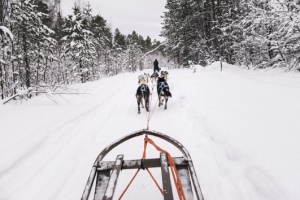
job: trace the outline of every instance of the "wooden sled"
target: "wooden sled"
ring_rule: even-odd
[[[161,152],[160,154],[160,158],[128,160],[123,160],[123,155],[118,155],[115,161],[102,161],[105,156],[108,153],[117,146],[122,143],[137,136],[146,135],[145,138],[149,135],[160,138],[174,145],[183,153],[183,157],[173,157],[172,163],[174,163],[177,170],[184,194],[184,199],[190,200],[195,199],[200,200],[204,200],[198,179],[190,156],[186,148],[179,142],[167,135],[157,132],[143,129],[128,135],[116,141],[102,150],[95,161],[91,171],[81,199],[82,200],[88,200],[95,178],[96,180],[94,200],[112,200],[118,179],[119,174],[121,170],[132,169],[144,169],[160,167],[162,174],[162,184],[163,188],[162,191],[164,200],[173,200],[173,196],[169,170],[170,167],[164,167],[166,166],[170,166],[170,162],[165,153]]]

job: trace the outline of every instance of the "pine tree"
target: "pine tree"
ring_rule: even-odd
[[[152,45],[151,40],[151,39],[148,35],[145,41],[145,51],[149,51],[151,48],[151,43]]]
[[[116,45],[121,48],[124,49],[125,49],[126,42],[125,41],[125,36],[122,34],[121,33],[117,27],[114,34],[114,45]]]
[[[141,50],[139,45],[136,43],[135,43],[127,46],[126,55],[126,61],[127,69],[132,72],[136,72],[137,71],[137,67],[139,59],[140,58],[142,54],[142,50]]]
[[[5,20],[9,19],[8,18],[9,12],[9,0],[0,0],[0,24],[1,26],[5,25]]]
[[[64,37],[66,33],[63,30],[65,26],[65,19],[62,17],[61,12],[60,10],[56,15],[57,15],[56,21],[54,22],[53,29],[55,32],[54,38],[55,38],[57,42],[56,45],[55,50],[56,48],[55,54],[57,59],[57,63],[55,77],[57,83],[62,83],[62,82],[66,83],[66,79],[67,77],[65,75],[62,63],[64,56],[63,46],[63,42],[62,38]]]
[[[102,63],[101,62],[101,60],[105,59],[107,57],[107,53],[112,47],[112,35],[109,27],[107,26],[106,21],[104,18],[99,15],[97,15],[93,17],[92,22],[92,27],[91,31],[93,32],[95,40],[96,40],[96,47],[98,64]]]
[[[69,68],[69,73],[72,73],[76,80],[77,75],[79,75],[82,83],[86,81],[87,72],[91,70],[90,66],[93,66],[96,58],[96,54],[95,43],[93,39],[93,33],[89,30],[84,29],[83,20],[82,14],[78,7],[74,6],[73,11],[74,9],[74,14],[69,16],[66,22],[67,28],[65,29],[66,35],[63,39],[65,42],[65,53],[69,60],[71,66],[74,66],[71,68]]]
[[[16,36],[16,40],[18,43],[15,47],[14,53],[17,55],[21,55],[18,60],[19,74],[21,82],[21,86],[25,82],[26,87],[30,88],[32,84],[37,85],[40,80],[39,78],[40,62],[45,59],[44,52],[50,50],[55,42],[49,35],[54,32],[42,23],[42,16],[47,16],[44,13],[38,12],[37,8],[32,1],[23,1],[23,0],[19,3],[12,4],[12,12],[11,17],[14,35]],[[25,65],[25,68],[21,67]]]
[[[48,27],[52,27],[53,22],[51,17],[50,15],[50,11],[47,4],[42,0],[34,0],[33,4],[37,6],[36,10],[38,10],[36,11],[44,14],[41,15],[41,19],[42,23]]]

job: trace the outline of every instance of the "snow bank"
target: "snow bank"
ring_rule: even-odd
[[[233,66],[223,63],[223,69],[221,73],[219,63],[214,63],[207,67],[197,66],[196,74],[188,69],[169,70],[169,85],[173,96],[169,101],[167,110],[156,107],[150,122],[150,129],[167,134],[179,141],[188,149],[193,160],[205,199],[262,200],[269,199],[300,199],[299,187],[300,183],[300,136],[299,132],[300,108],[300,77],[298,73],[283,73],[279,71],[248,70],[244,67]],[[28,200],[41,199],[45,200],[80,199],[93,163],[99,153],[108,145],[127,134],[146,127],[146,115],[144,110],[138,116],[135,95],[139,73],[123,74],[94,82],[71,86],[94,95],[56,97],[57,105],[44,96],[39,96],[27,101],[10,102],[0,106],[0,159],[0,199],[11,200],[23,199]],[[163,199],[149,175],[141,171],[125,195],[123,199]],[[118,154],[124,154],[124,159],[141,159],[143,148],[143,137],[129,141],[113,150],[104,160],[114,160]],[[115,199],[119,196],[135,172],[123,170],[120,174]],[[174,156],[182,156],[177,149],[156,138],[151,138]],[[147,152],[147,158],[159,157],[159,153],[150,146]],[[160,169],[151,170],[161,184]],[[152,107],[158,99],[154,88],[153,92]]]

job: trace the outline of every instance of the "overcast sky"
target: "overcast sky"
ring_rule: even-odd
[[[139,35],[142,35],[145,40],[147,36],[150,36],[152,40],[155,39],[162,41],[163,37],[159,37],[161,30],[162,25],[161,24],[163,20],[161,17],[165,9],[166,0],[89,0],[93,11],[93,15],[100,14],[108,23],[114,32],[117,27],[123,35],[131,34],[134,29]],[[65,16],[72,13],[72,7],[74,6],[74,2],[79,0],[62,0],[61,8]],[[82,0],[80,2],[88,2]]]

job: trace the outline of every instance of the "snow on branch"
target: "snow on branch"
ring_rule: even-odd
[[[57,86],[40,86],[38,87],[26,89],[20,89],[16,90],[16,94],[12,96],[8,97],[2,101],[3,105],[7,103],[12,100],[15,100],[18,96],[18,98],[27,100],[29,98],[34,94],[38,95],[39,94],[44,94],[52,101],[57,104],[58,104],[54,97],[51,96],[54,95],[59,95],[65,100],[62,95],[90,95],[90,94],[85,92],[81,92],[77,90],[68,88],[69,87]]]
[[[165,42],[163,42],[160,44],[155,48],[150,51],[149,51],[146,53],[140,58],[139,58],[137,62],[138,62],[144,58],[146,56],[151,53],[155,51],[165,44]]]
[[[13,39],[13,35],[10,30],[6,27],[4,26],[0,26],[0,34],[8,37],[8,39],[9,37],[12,42]]]

